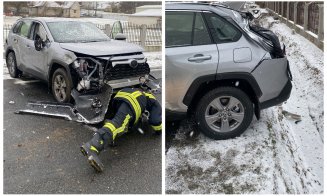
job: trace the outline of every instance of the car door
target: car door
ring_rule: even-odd
[[[10,31],[8,37],[8,43],[9,43],[8,45],[12,47],[16,55],[16,60],[18,64],[19,67],[19,65],[20,59],[18,58],[20,53],[20,47],[18,47],[19,31],[21,26],[23,22],[21,21],[20,21],[16,23],[12,29],[11,33]]]
[[[33,22],[32,26],[31,27],[31,32],[28,38],[25,43],[26,52],[26,56],[25,61],[31,68],[32,69],[31,71],[33,75],[41,79],[46,80],[47,66],[48,51],[48,47],[45,47],[39,51],[38,52],[35,48],[34,43],[36,39],[41,39],[46,42],[48,36],[47,35],[46,31],[42,24],[38,22]],[[40,38],[40,35],[42,35],[42,38]]]
[[[25,46],[24,48],[28,35],[29,37],[29,33],[31,25],[31,21],[27,20],[22,20],[22,21],[18,23],[17,30],[15,27],[13,30],[13,36],[10,38],[12,39],[11,42],[13,46],[15,53],[18,66],[19,69],[23,71],[26,71],[27,67],[26,60],[26,51]]]
[[[166,52],[165,56],[166,62],[166,108],[175,111],[184,112],[187,110],[187,106],[183,103],[183,99],[187,91],[194,80],[202,76],[215,75],[216,73],[218,62],[218,52],[217,47],[211,38],[208,29],[206,25],[201,11],[194,11],[166,10]]]
[[[228,20],[214,13],[210,12],[205,12],[204,15],[210,31],[219,51],[219,63],[217,73],[236,72],[251,72],[255,64],[253,60],[259,61],[265,53],[262,49],[250,43],[243,35],[241,31]]]

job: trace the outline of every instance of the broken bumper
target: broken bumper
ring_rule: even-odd
[[[90,92],[83,94],[79,93],[74,89],[72,92],[72,96],[75,101],[75,105],[71,104],[64,104],[45,102],[29,102],[25,109],[20,110],[15,113],[20,114],[34,114],[54,117],[63,118],[65,119],[88,124],[96,124],[102,122],[104,119],[108,109],[112,92],[112,88],[108,85],[104,85],[100,91],[94,92]]]

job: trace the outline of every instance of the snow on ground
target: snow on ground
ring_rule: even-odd
[[[185,134],[189,129],[189,123],[184,122],[166,154],[166,193],[297,193],[323,193],[323,115],[323,52],[310,42],[299,35],[293,35],[291,29],[284,24],[274,21],[272,17],[261,18],[261,23],[268,27],[277,34],[281,42],[285,43],[287,56],[289,60],[293,77],[293,87],[290,99],[280,107],[276,106],[262,111],[260,120],[254,119],[249,128],[238,138],[220,141],[214,141],[202,135],[194,139],[187,139]],[[297,122],[281,114],[282,109],[302,116],[302,121]]]
[[[162,60],[161,62],[162,56],[161,50],[160,52],[144,52],[144,55],[147,59],[147,61],[150,67],[153,68],[160,68],[161,70],[162,64]]]

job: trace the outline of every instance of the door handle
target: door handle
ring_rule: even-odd
[[[194,55],[193,57],[188,58],[188,61],[193,62],[202,62],[208,60],[210,60],[212,58],[211,55],[210,55],[196,54],[198,55]]]
[[[32,48],[28,45],[25,46],[29,49]]]
[[[16,39],[13,40],[15,41],[13,42],[18,43],[18,40]]]

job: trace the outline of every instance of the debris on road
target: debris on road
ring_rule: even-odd
[[[294,119],[298,121],[299,120],[301,120],[301,116],[287,111],[285,110],[283,110],[282,113],[285,117]]]
[[[9,104],[15,104],[15,101],[9,101]]]

